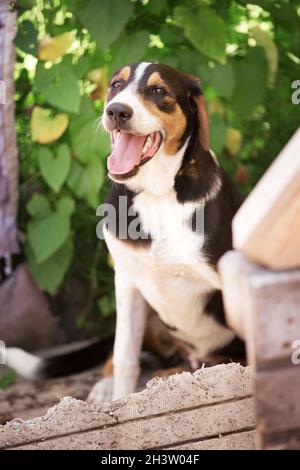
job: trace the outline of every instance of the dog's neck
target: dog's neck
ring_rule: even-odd
[[[165,152],[163,147],[159,149],[155,157],[140,168],[138,174],[126,181],[125,186],[130,190],[136,193],[145,192],[149,193],[157,197],[164,197],[172,191],[174,190],[175,180],[177,174],[183,161],[184,155],[188,145],[188,140],[175,155],[169,155]]]
[[[178,202],[183,203],[191,201],[207,201],[214,198],[221,186],[220,169],[219,165],[211,151],[204,150],[199,141],[196,132],[187,138],[179,150],[175,155],[169,155],[165,153],[163,147],[158,151],[155,157],[140,168],[138,174],[123,183],[128,190],[136,194],[142,192],[148,193],[156,199],[164,198],[172,193],[176,195]]]

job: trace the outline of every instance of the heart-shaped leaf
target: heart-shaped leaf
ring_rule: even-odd
[[[36,193],[31,198],[27,204],[26,208],[27,208],[28,213],[34,218],[43,218],[51,213],[51,208],[48,200],[44,195]]]
[[[198,9],[190,8],[187,6],[177,6],[174,11],[175,15],[175,20],[178,25],[184,28],[186,36],[190,40],[194,47],[207,56],[224,63],[226,59],[225,48],[227,39],[226,26],[222,18],[215,13],[216,12],[203,4],[199,4]]]
[[[124,27],[133,12],[133,3],[129,0],[100,0],[81,0],[78,5],[77,15],[86,27],[100,49],[105,49],[109,47],[112,42],[116,39]]]
[[[39,59],[45,61],[54,61],[58,58],[63,56],[68,50],[71,46],[73,42],[74,38],[74,34],[71,32],[67,32],[60,35],[54,37],[46,36],[41,40],[39,48],[38,55]]]
[[[18,33],[15,39],[15,43],[17,47],[26,53],[34,55],[36,54],[38,45],[38,31],[35,26],[32,22],[28,20],[24,20],[24,21],[20,23],[18,29]]]
[[[72,240],[68,239],[59,250],[55,252],[52,256],[42,263],[37,263],[32,248],[27,243],[26,249],[26,253],[29,264],[30,270],[35,280],[41,289],[45,290],[53,294],[60,285],[71,263],[73,254],[73,245]]]
[[[54,212],[50,210],[44,217],[40,217],[40,210],[34,211],[36,215],[27,225],[28,242],[34,254],[37,263],[42,263],[52,256],[65,242],[70,232],[70,217],[74,210],[74,203],[72,199],[68,197],[65,197],[58,201],[57,208]],[[36,205],[36,202],[31,204],[31,208]]]
[[[71,68],[64,64],[54,65],[50,69],[46,69],[42,63],[39,63],[37,67],[35,79],[35,85],[38,91],[43,94],[47,101],[54,106],[69,112],[78,113],[79,110],[81,97],[78,82],[76,77],[72,72]]]
[[[65,196],[66,197],[61,198],[58,203],[57,206],[57,211],[68,216],[71,216],[75,209],[75,204],[73,199],[69,197]]]
[[[71,169],[67,183],[70,188],[75,194],[77,197],[85,199],[92,208],[96,208],[99,203],[99,192],[100,188],[103,183],[104,179],[104,172],[102,164],[96,154],[93,159],[85,166],[80,165],[78,162],[74,161],[72,163]]]
[[[38,154],[38,162],[40,170],[44,180],[49,186],[52,189],[57,193],[59,192],[69,172],[71,163],[71,155],[70,150],[67,144],[61,144],[58,148],[56,156],[54,156],[52,151],[48,148],[43,147],[39,149]]]
[[[32,136],[33,140],[37,141],[42,144],[47,144],[53,142],[59,138],[65,131],[68,126],[68,118],[67,114],[60,114],[52,118],[49,110],[44,109],[36,105],[33,110],[31,117],[31,124]]]

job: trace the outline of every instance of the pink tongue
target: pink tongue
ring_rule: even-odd
[[[129,134],[124,132],[120,132],[115,140],[113,149],[111,154],[108,159],[108,169],[110,173],[115,174],[125,174],[133,170],[135,166],[140,164],[141,159],[142,155],[142,151],[146,138],[145,136],[140,136]]]

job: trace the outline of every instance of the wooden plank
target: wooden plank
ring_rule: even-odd
[[[256,436],[256,440],[258,448],[272,450],[300,450],[300,430],[292,430],[284,432],[276,433],[266,433],[260,434]]]
[[[252,305],[249,306],[248,300],[250,297],[248,278],[259,269],[257,266],[250,262],[242,255],[236,251],[228,251],[220,260],[218,266],[222,287],[226,318],[228,324],[241,338],[246,339],[248,329],[247,326],[247,320],[251,320]],[[251,312],[248,313],[249,307]]]
[[[291,365],[290,368],[279,369],[261,372],[257,373],[255,386],[256,400],[257,430],[262,433],[269,434],[273,432],[286,431],[296,429],[300,429],[300,403],[299,399],[300,387],[300,365]]]
[[[218,438],[214,438],[196,441],[191,442],[177,446],[168,447],[168,449],[177,450],[255,450],[255,442],[256,440],[255,431],[247,431],[239,433],[231,434],[224,436],[220,435]]]
[[[300,127],[284,148],[249,196],[236,215],[233,221],[233,239],[234,247],[256,262],[276,270],[300,267],[300,239],[299,235],[300,229]]]
[[[221,260],[219,264],[219,270],[223,287],[224,303],[229,324],[242,336],[247,339],[247,347],[250,362],[258,368],[262,368],[270,361],[291,363],[291,357],[294,351],[293,346],[294,341],[300,340],[300,270],[273,272],[248,261],[243,255],[237,252],[229,252]]]
[[[191,440],[199,439],[224,433],[230,433],[245,429],[254,428],[254,410],[252,398],[207,406],[187,411],[170,413],[146,419],[129,421],[118,425],[82,433],[78,433],[67,436],[32,443],[16,448],[26,450],[39,450],[48,449],[52,450],[73,449],[83,449],[87,450],[98,449],[121,450],[158,449],[174,445]]]
[[[253,368],[256,406],[257,444],[258,448],[267,449],[300,449],[300,404],[299,400],[300,382],[300,329],[300,270],[283,271],[277,272],[268,270],[248,261],[243,255],[237,252],[229,252],[220,260],[219,269],[223,286],[223,297],[229,323],[240,331],[247,342],[248,357]]]
[[[252,384],[250,367],[244,368],[238,364],[227,364],[199,370],[193,374],[187,373],[171,376],[166,380],[154,379],[148,383],[146,390],[132,395],[124,399],[100,406],[93,406],[78,400],[66,398],[57,406],[49,410],[45,416],[26,422],[14,420],[4,426],[0,426],[0,448],[10,447],[59,436],[101,429],[118,424],[152,417],[157,415],[178,412],[199,407],[204,407],[226,401],[243,399],[251,396]]]

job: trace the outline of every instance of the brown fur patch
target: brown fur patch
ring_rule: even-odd
[[[128,81],[131,73],[131,69],[130,66],[126,66],[120,70],[118,74],[113,78],[117,80],[119,79],[123,79],[124,81]]]
[[[113,376],[113,358],[111,355],[106,361],[103,366],[102,371],[103,378],[104,377],[109,377]]]
[[[165,113],[159,110],[155,104],[147,100],[143,100],[143,104],[157,117],[159,118],[166,132],[165,144],[164,144],[166,153],[171,155],[175,154],[178,150],[179,145],[179,141],[184,132],[186,125],[186,119],[184,114],[178,104],[175,105],[175,110],[171,113]],[[164,88],[169,92],[171,91],[168,86],[160,76],[159,72],[153,72],[149,77],[147,81],[147,86],[160,86]],[[172,96],[166,96],[164,99],[165,102],[169,104],[176,103]]]
[[[185,115],[178,104],[176,103],[174,111],[170,113],[166,113],[159,110],[159,109],[155,104],[148,100],[142,99],[144,105],[148,108],[151,113],[158,117],[166,133],[164,145],[165,150],[167,154],[172,155],[176,154],[178,150],[179,146],[179,142],[185,130],[187,124]]]
[[[126,82],[129,80],[131,72],[131,67],[129,66],[125,66],[125,67],[121,69],[118,73],[114,75],[111,81],[112,82],[119,80],[123,80]],[[108,102],[109,102],[113,95],[113,88],[110,86],[104,102],[104,106],[106,106]]]

